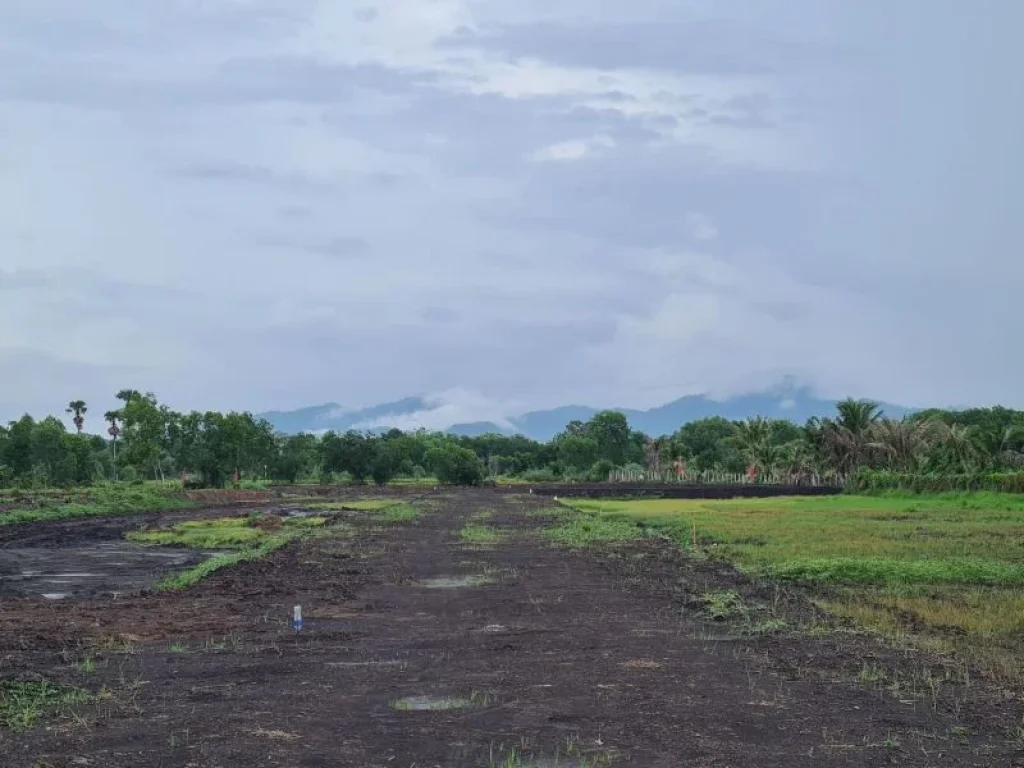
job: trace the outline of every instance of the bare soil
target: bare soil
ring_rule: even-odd
[[[746,600],[784,601],[813,620],[813,608],[797,595],[764,592],[722,566],[691,562],[666,543],[647,541],[573,554],[548,546],[537,532],[542,499],[479,490],[436,495],[416,523],[391,527],[363,526],[352,535],[312,539],[215,575],[187,592],[59,601],[24,599],[0,601],[0,680],[45,680],[100,692],[97,703],[50,718],[29,732],[0,732],[0,764],[7,766],[344,766],[408,768],[533,765],[728,766],[1024,766],[1018,743],[1001,726],[1005,701],[958,713],[928,698],[895,696],[851,678],[864,663],[898,664],[901,657],[855,635],[743,637],[726,624],[708,622],[698,596],[709,588],[737,589]],[[21,547],[29,540],[85,545],[134,520],[19,526],[0,546]],[[484,508],[506,538],[491,549],[460,544],[458,529]],[[303,606],[304,628],[291,629],[292,606]]]

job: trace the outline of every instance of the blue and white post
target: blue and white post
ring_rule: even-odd
[[[301,605],[295,605],[293,611],[293,629],[297,632],[302,630],[303,626],[302,610]]]

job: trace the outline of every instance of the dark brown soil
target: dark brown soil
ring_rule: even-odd
[[[743,638],[727,623],[708,623],[697,595],[710,588],[737,589],[747,601],[784,601],[794,612],[814,612],[795,595],[770,595],[719,566],[687,562],[670,545],[647,541],[605,552],[568,553],[545,545],[529,512],[545,502],[483,490],[440,495],[413,525],[357,531],[353,536],[317,538],[214,576],[186,593],[56,602],[21,600],[0,603],[0,679],[43,679],[103,692],[96,703],[22,733],[0,733],[0,764],[7,766],[344,766],[409,768],[538,765],[559,756],[563,765],[702,766],[1007,766],[1017,764],[1016,744],[990,720],[951,712],[927,699],[897,697],[851,680],[843,670],[883,659],[884,652],[854,636]],[[474,513],[487,507],[507,538],[491,550],[459,544],[458,530]],[[439,711],[409,711],[392,706],[401,699],[421,696],[468,699],[469,707]],[[476,576],[488,583],[441,589],[430,580]],[[302,605],[306,626],[298,633],[290,627],[293,605]],[[96,662],[91,674],[75,664],[88,655]]]

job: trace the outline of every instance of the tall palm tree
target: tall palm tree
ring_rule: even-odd
[[[104,414],[104,418],[110,425],[107,431],[112,440],[112,446],[114,465],[114,479],[117,480],[117,439],[121,432],[118,422],[121,418],[121,411],[117,410],[108,411]]]
[[[873,430],[875,441],[882,445],[887,455],[890,466],[897,471],[906,472],[914,472],[920,468],[933,444],[938,440],[942,428],[940,423],[931,419],[914,419],[906,417],[900,420],[881,419],[875,423]]]
[[[66,412],[74,414],[72,421],[76,428],[78,433],[81,434],[84,423],[84,415],[88,410],[85,401],[81,400],[74,400],[69,403]]]
[[[845,469],[856,472],[867,459],[871,451],[881,448],[880,444],[873,439],[873,428],[884,415],[878,403],[868,400],[858,400],[848,398],[837,403],[838,418],[833,422],[834,427],[829,437],[835,444]]]

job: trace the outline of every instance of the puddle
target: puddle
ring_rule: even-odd
[[[131,542],[114,541],[98,543],[89,547],[75,547],[61,548],[45,547],[4,549],[0,558],[0,598],[23,597],[38,597],[55,600],[93,596],[113,596],[149,587],[169,573],[191,567],[217,554],[184,549],[149,548]]]
[[[445,711],[484,707],[489,705],[493,702],[493,698],[486,694],[474,692],[471,697],[439,697],[423,695],[400,698],[389,702],[389,706],[393,709],[401,711]]]
[[[466,576],[440,577],[419,582],[419,585],[431,589],[452,589],[483,586],[491,583],[491,579],[485,576],[475,575],[468,575]]]

